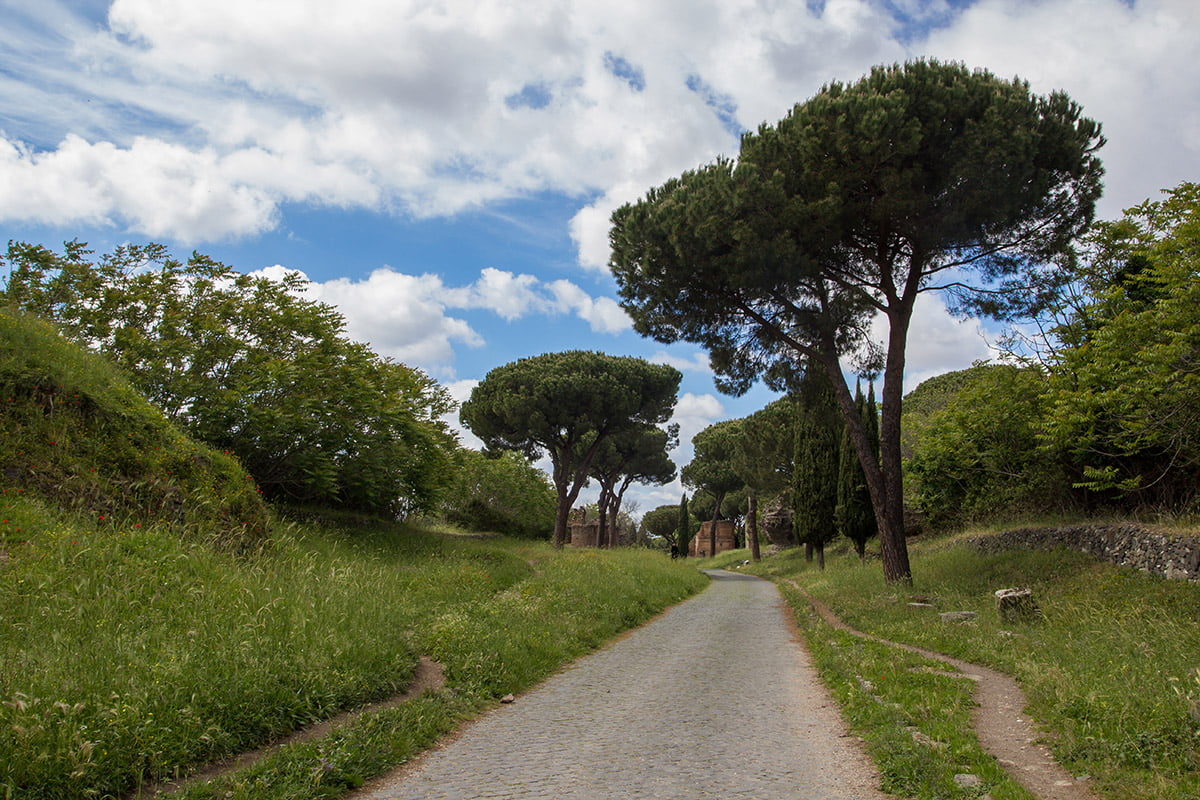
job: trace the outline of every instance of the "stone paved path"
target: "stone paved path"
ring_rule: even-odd
[[[604,649],[582,659],[509,705],[490,713],[444,747],[429,752],[414,764],[352,796],[357,800],[471,800],[514,797],[523,800],[749,798],[757,800],[870,800],[887,797],[876,790],[879,779],[854,738],[846,737],[833,703],[817,680],[808,657],[794,638],[782,599],[772,583],[748,576],[713,570],[710,588]]]

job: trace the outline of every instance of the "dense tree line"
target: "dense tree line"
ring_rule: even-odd
[[[721,513],[727,498],[737,498],[744,522],[746,543],[756,561],[759,557],[758,524],[760,498],[775,506],[787,507],[791,517],[790,543],[801,546],[823,566],[825,545],[840,535],[852,540],[861,557],[867,541],[877,534],[871,498],[865,487],[862,468],[835,403],[829,383],[822,372],[809,372],[799,381],[793,391],[747,417],[716,423],[697,434],[693,460],[681,470],[685,480],[698,492],[692,505],[704,507],[706,519],[729,518]],[[878,424],[873,389],[865,397],[859,389],[855,401],[864,428],[874,434]],[[715,550],[715,541],[702,542],[707,552]],[[666,506],[653,512],[665,515]],[[667,526],[656,523],[655,531]]]
[[[907,467],[911,500],[936,519],[949,521],[1026,511],[1184,512],[1194,509],[1200,487],[1194,475],[1200,460],[1200,184],[1183,182],[1160,199],[1129,209],[1121,219],[1096,224],[1071,255],[1040,270],[1027,295],[1008,309],[1021,324],[1008,342],[1013,363],[979,366],[923,384],[905,400],[909,455]]]

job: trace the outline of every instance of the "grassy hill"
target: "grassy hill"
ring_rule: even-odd
[[[248,549],[263,541],[268,531],[268,511],[249,476],[233,458],[191,440],[163,418],[109,362],[66,341],[48,324],[27,314],[0,308],[0,428],[5,434],[0,450],[0,482],[9,521],[0,525],[8,548],[45,530],[50,510],[68,510],[90,518],[97,526],[171,524],[188,534],[235,549]]]

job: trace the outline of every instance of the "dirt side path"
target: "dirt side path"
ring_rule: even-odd
[[[884,800],[876,770],[856,739],[851,737],[802,646],[794,637],[790,614],[775,584],[750,576],[713,571],[710,588],[573,665],[471,725],[459,735],[398,771],[351,796],[357,800],[462,800],[469,798],[537,800],[668,798],[675,800],[749,798],[764,800]]]
[[[1038,734],[1024,710],[1027,703],[1024,693],[1013,678],[997,671],[914,646],[893,642],[861,632],[846,625],[826,606],[807,594],[795,582],[789,581],[808,601],[821,617],[833,627],[859,637],[882,643],[946,663],[976,682],[974,725],[981,745],[985,751],[993,755],[1019,784],[1043,800],[1097,800],[1085,781],[1078,780],[1058,764],[1049,749],[1037,741]]]

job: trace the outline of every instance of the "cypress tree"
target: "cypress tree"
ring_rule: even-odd
[[[863,468],[846,427],[841,438],[837,514],[837,526],[840,533],[852,541],[860,560],[865,559],[865,546],[867,541],[877,533],[877,526]],[[855,403],[876,453],[878,449],[878,423],[875,417],[873,381],[870,386],[870,402],[862,394],[860,381],[856,386]]]
[[[677,536],[679,555],[685,559],[688,555],[688,548],[690,541],[688,504],[685,492],[681,498],[679,513],[678,527]]]
[[[837,535],[835,512],[838,500],[839,448],[843,427],[830,382],[823,371],[809,369],[800,385],[795,445],[793,507],[793,524],[798,539],[803,542],[810,557],[815,551],[820,569],[824,567],[824,545]]]

